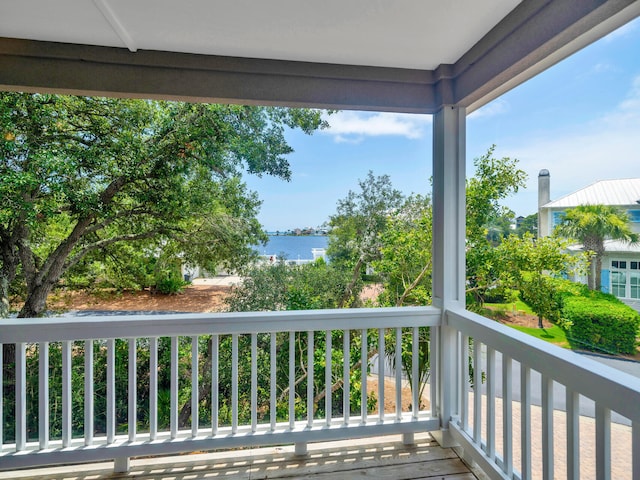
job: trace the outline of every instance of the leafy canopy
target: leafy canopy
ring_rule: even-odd
[[[166,102],[16,93],[0,93],[0,250],[3,278],[11,282],[22,272],[28,293],[22,315],[39,315],[42,311],[47,293],[66,271],[92,252],[106,251],[118,242],[139,242],[137,246],[153,251],[160,249],[183,254],[185,261],[240,267],[251,255],[250,245],[266,239],[256,218],[260,202],[256,194],[247,190],[240,178],[243,171],[258,175],[269,174],[289,181],[291,173],[286,157],[292,150],[285,140],[285,128],[298,128],[308,133],[325,126],[318,111]]]

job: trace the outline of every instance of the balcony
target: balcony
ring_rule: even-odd
[[[371,309],[233,314],[34,319],[3,321],[1,342],[15,347],[15,369],[4,368],[3,419],[16,417],[15,426],[4,421],[0,454],[0,478],[19,474],[16,470],[55,465],[113,461],[114,471],[163,476],[182,468],[199,478],[248,468],[252,477],[318,473],[342,475],[346,465],[380,475],[392,464],[394,478],[424,478],[426,474],[455,478],[473,478],[451,450],[436,450],[427,431],[444,447],[452,447],[468,465],[476,466],[492,478],[640,478],[640,380],[567,351],[561,350],[464,310],[422,307],[397,309]],[[407,388],[407,377],[418,378],[428,341],[430,373],[423,398]],[[75,473],[105,472],[103,465],[72,468]],[[58,471],[49,467],[28,473],[49,478]],[[61,389],[61,406],[50,402],[54,386]],[[433,458],[445,459],[454,470],[443,472]],[[367,383],[377,382],[373,396],[366,397]],[[169,455],[195,452],[199,455],[162,458]],[[189,384],[190,398],[177,395]],[[61,357],[59,369],[48,360]],[[595,419],[581,414],[591,407]],[[129,460],[136,457],[155,457],[151,460]],[[378,437],[399,434],[387,441]],[[37,419],[26,415],[37,410]]]

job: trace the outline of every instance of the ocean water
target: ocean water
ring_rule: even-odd
[[[328,236],[303,236],[271,235],[266,246],[260,245],[254,248],[262,255],[275,255],[279,257],[285,257],[290,260],[295,260],[299,259],[303,260],[312,258],[312,248],[327,248],[328,240]]]

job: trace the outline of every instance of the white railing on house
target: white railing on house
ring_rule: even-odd
[[[461,309],[447,310],[443,317],[438,309],[429,308],[377,309],[231,314],[36,319],[3,321],[0,343],[15,345],[15,369],[4,368],[1,422],[0,470],[49,464],[116,459],[116,470],[127,470],[129,457],[270,444],[295,444],[299,454],[309,442],[397,433],[427,432],[449,426],[444,435],[463,448],[463,457],[478,464],[491,478],[622,478],[613,471],[624,463],[626,478],[640,479],[640,380]],[[395,364],[408,358],[412,376],[417,379],[419,338],[424,329],[429,332],[431,361],[430,408],[423,411],[415,389],[410,408],[401,408],[402,372],[398,369],[388,381],[395,387],[392,413],[384,412],[386,358],[395,357]],[[362,392],[357,406],[354,391],[367,392],[367,369],[362,369],[379,351],[388,353],[377,357],[381,373],[374,406]],[[590,430],[584,427],[583,404],[590,402],[594,415]],[[584,448],[588,436],[595,447],[593,454]],[[451,419],[434,418],[443,411],[453,412]],[[618,437],[621,420],[629,437]],[[7,427],[6,418],[16,417],[15,425]],[[61,398],[61,405],[52,405],[49,398]]]
[[[493,478],[544,479],[564,478],[573,479],[581,478],[614,479],[625,478],[640,479],[640,379],[575,353],[552,346],[540,340],[461,309],[445,312],[445,324],[458,333],[454,338],[457,362],[456,397],[458,414],[450,422],[450,430],[456,443],[463,447],[467,458],[474,461]],[[595,418],[585,422],[585,410],[592,410]],[[612,455],[614,445],[617,456]]]
[[[392,379],[384,379],[385,358],[393,357],[396,365],[408,360],[413,378],[418,378],[418,351],[427,331],[437,331],[441,316],[439,309],[429,308],[333,310],[320,311],[57,318],[3,320],[0,341],[5,346],[15,345],[10,366],[5,347],[4,372],[0,419],[0,466],[2,470],[41,465],[115,459],[117,471],[128,470],[128,457],[271,444],[295,444],[297,453],[304,453],[307,442],[401,433],[410,441],[413,432],[435,430],[440,423],[431,410],[421,410],[418,389],[414,389],[410,407],[402,408],[402,387],[407,385],[399,368]],[[375,406],[367,395],[368,365],[377,352],[380,372]],[[394,387],[393,412],[385,412],[385,381]],[[2,431],[6,419],[16,420]]]

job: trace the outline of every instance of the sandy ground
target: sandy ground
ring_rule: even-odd
[[[50,310],[80,310],[131,311],[156,311],[202,313],[223,311],[226,307],[225,300],[232,287],[227,285],[194,285],[187,286],[182,293],[174,295],[155,294],[148,291],[93,295],[86,292],[71,292],[59,293],[50,297],[48,304]]]

